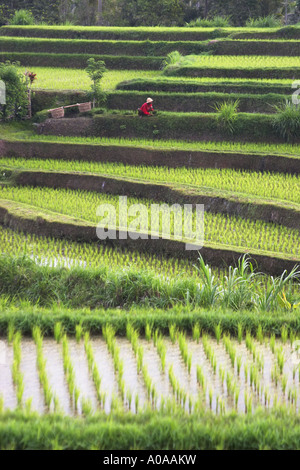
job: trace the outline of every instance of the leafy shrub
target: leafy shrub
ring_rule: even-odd
[[[0,121],[1,119],[5,120],[9,118],[13,118],[16,119],[24,117],[27,113],[28,102],[27,87],[24,75],[20,74],[17,68],[20,64],[18,63],[11,63],[7,61],[6,63],[0,63],[0,79],[5,83],[6,93],[6,104],[0,105]]]
[[[215,27],[219,28],[226,27],[230,27],[231,25],[230,21],[230,17],[215,16],[214,18],[210,19],[197,18],[196,20],[190,21],[192,22],[186,24],[186,26],[191,27]]]
[[[93,83],[91,89],[90,96],[93,101],[93,108],[95,108],[96,103],[99,105],[104,105],[106,101],[106,96],[105,92],[101,88],[100,82],[102,78],[106,71],[105,62],[101,60],[97,61],[93,58],[89,58],[87,61],[87,66],[85,70],[88,75]]]
[[[254,19],[256,18],[249,18],[246,23],[246,27],[263,28],[276,28],[281,26],[281,20],[277,18],[273,15],[268,15],[270,16],[261,17]]]
[[[176,51],[173,51],[167,55],[162,64],[163,73],[164,72],[165,72],[170,68],[175,69],[179,68],[183,66],[192,66],[195,61],[195,57],[191,56],[183,56],[180,52]],[[196,57],[198,57],[202,55],[207,55],[210,53],[208,52],[203,52]]]
[[[170,66],[174,66],[178,65],[178,67],[183,60],[183,58],[184,58],[180,52],[176,50],[177,51],[173,51],[167,55],[163,62],[163,68]]]
[[[217,113],[216,119],[220,127],[227,132],[234,134],[235,128],[235,123],[238,117],[238,112],[239,100],[233,101],[225,101],[221,103],[218,103],[214,106]]]
[[[31,12],[27,10],[22,9],[15,12],[14,16],[12,18],[9,23],[11,25],[33,25],[35,24],[35,20]]]
[[[300,107],[294,104],[287,100],[284,104],[275,107],[277,114],[274,116],[272,124],[277,134],[286,141],[291,141],[300,135]]]

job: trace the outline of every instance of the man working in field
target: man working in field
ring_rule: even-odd
[[[140,117],[150,116],[152,115],[151,113],[153,110],[153,104],[152,106],[153,101],[151,98],[147,98],[146,102],[138,109],[138,113]]]

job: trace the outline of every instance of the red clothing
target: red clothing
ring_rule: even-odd
[[[152,103],[147,103],[147,102],[143,104],[140,109],[142,113],[146,115],[150,115],[150,111],[153,111],[153,108]]]

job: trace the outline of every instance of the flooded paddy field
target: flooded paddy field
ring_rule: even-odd
[[[117,407],[137,413],[148,406],[159,409],[175,403],[190,412],[200,408],[210,409],[216,413],[222,413],[235,409],[240,413],[251,413],[260,406],[271,409],[277,404],[290,405],[298,411],[300,403],[300,370],[298,366],[297,342],[283,341],[274,337],[257,339],[248,334],[240,340],[225,335],[218,340],[205,334],[194,339],[176,331],[169,337],[160,336],[157,332],[147,339],[139,337],[134,329],[128,329],[127,338],[116,336],[108,327],[103,336],[92,336],[79,330],[76,338],[56,333],[56,338],[43,338],[39,331],[31,338],[14,335],[8,340],[0,339],[0,396],[5,409],[29,406],[43,415],[57,409],[70,416],[91,413],[101,409],[107,413]]]

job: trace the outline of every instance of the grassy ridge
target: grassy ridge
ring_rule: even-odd
[[[15,52],[8,52],[4,51],[0,53],[0,61],[4,62],[8,60],[13,61],[18,61],[22,66],[39,67],[75,68],[82,69],[86,68],[87,60],[91,57],[95,58],[95,60],[103,60],[108,68],[118,70],[159,70],[163,61],[163,57],[139,57],[103,55],[87,54],[49,54],[45,53]]]
[[[265,95],[260,95],[225,93],[187,93],[152,92],[151,95],[159,109],[166,111],[189,112],[214,112],[216,103],[223,101],[234,100],[239,100],[239,111],[253,113],[257,112],[271,114],[276,112],[275,106],[286,102],[289,96],[270,93]],[[83,102],[87,100],[84,94],[75,94],[74,92],[44,91],[36,91],[32,101],[34,112],[38,112],[47,109],[54,108],[72,103]],[[136,109],[145,101],[145,92],[137,91],[129,91],[117,91],[108,93],[106,97],[106,104],[109,109],[117,109],[121,110]]]
[[[300,253],[299,230],[257,220],[248,220],[233,216],[206,212],[204,227],[204,245],[211,243],[216,244],[220,247],[224,245],[246,250],[261,250],[268,253],[300,259]],[[96,225],[102,220],[97,214],[97,208],[102,204],[110,204],[115,208],[117,228],[121,230],[125,226],[119,226],[119,196],[86,191],[32,187],[18,187],[4,186],[0,191],[1,200],[8,200],[32,206],[32,207],[65,215]],[[162,222],[159,215],[153,217],[150,206],[156,202],[146,199],[128,197],[128,206],[135,204],[143,204],[147,210],[146,214],[142,212],[141,225],[139,232],[156,231],[162,232]],[[175,233],[175,222],[172,218],[170,225],[170,233],[172,237]],[[196,219],[194,214],[191,218],[192,229],[196,231]],[[126,221],[129,227],[133,223],[134,217],[127,216]],[[156,222],[158,229],[152,228]],[[162,236],[168,236],[163,231]],[[109,223],[112,227],[113,220]]]
[[[182,80],[171,77],[163,79],[163,78],[158,77],[154,80],[141,79],[127,80],[117,84],[116,89],[121,90],[154,91],[158,92],[189,93],[236,93],[259,94],[276,93],[286,95],[290,95],[294,91],[291,86],[293,82],[287,83],[274,83],[271,81],[249,81],[243,80],[239,81],[235,80],[227,80],[218,79],[209,81],[204,79],[195,80],[189,79]]]
[[[238,311],[216,307],[207,309],[184,305],[178,305],[168,310],[158,308],[142,307],[135,306],[126,311],[112,308],[91,310],[87,307],[71,309],[54,303],[49,308],[31,304],[26,299],[10,303],[5,296],[0,298],[1,311],[0,316],[0,338],[8,335],[9,330],[13,324],[15,330],[26,336],[31,337],[33,329],[36,325],[40,328],[44,336],[53,337],[56,323],[60,323],[64,331],[71,336],[76,336],[76,326],[81,325],[84,331],[88,331],[94,335],[102,334],[102,327],[108,325],[112,326],[117,335],[126,336],[126,328],[129,323],[144,337],[147,326],[151,325],[153,331],[158,329],[161,334],[168,335],[172,326],[191,335],[194,327],[198,326],[201,332],[206,333],[215,337],[218,326],[224,334],[228,334],[237,339],[240,331],[244,337],[247,332],[255,336],[260,328],[265,335],[280,337],[284,326],[288,335],[292,332],[297,336],[300,332],[299,310],[277,310],[270,312],[242,310]]]
[[[210,86],[224,86],[224,88],[220,91],[225,92],[225,87],[230,84],[237,87],[245,85],[251,87],[248,92],[248,90],[244,92],[253,93],[257,86],[258,93],[263,94],[270,92],[285,94],[291,93],[293,80],[285,79],[278,80],[274,79],[255,80],[239,79],[214,78],[210,79],[206,77],[194,78],[186,78],[183,80],[173,77],[164,78],[160,72],[152,70],[147,71],[143,70],[108,70],[104,75],[101,81],[102,88],[106,91],[114,90],[120,82],[128,81],[133,79],[146,80],[152,79],[159,84],[162,80],[167,81],[170,87],[170,91],[180,91],[184,92],[191,91],[197,92],[197,89],[186,89],[186,88],[175,90],[171,89],[173,82],[177,83],[179,81],[187,86],[193,86],[207,84]],[[64,90],[87,90],[91,87],[91,82],[85,71],[78,68],[39,67],[34,64],[34,72],[37,73],[37,79],[33,85],[33,89]],[[286,86],[286,91],[276,89],[272,90],[272,86]],[[150,86],[146,85],[147,91],[152,89],[152,83],[150,82]],[[24,68],[20,67],[20,73],[24,72]],[[169,91],[166,89],[160,91]],[[209,91],[215,91],[213,88]],[[239,88],[236,92],[240,92]]]
[[[166,40],[170,41],[183,40],[204,40],[222,37],[269,39],[274,39],[278,38],[287,39],[300,39],[300,34],[299,27],[295,27],[291,26],[283,28],[207,28],[159,27],[104,27],[62,26],[5,26],[0,29],[0,34],[4,36],[10,36],[56,38],[83,39],[100,39],[123,40]]]
[[[154,150],[185,150],[190,152],[203,151],[222,153],[232,153],[264,155],[272,155],[285,156],[293,158],[299,158],[300,148],[299,144],[283,144],[235,142],[227,140],[221,142],[205,141],[194,142],[177,140],[157,140],[135,139],[99,137],[59,136],[50,135],[46,136],[33,133],[32,128],[23,123],[15,123],[13,124],[3,124],[0,129],[0,136],[2,139],[29,142],[59,143],[68,144],[99,146],[110,146],[134,148]]]
[[[249,40],[245,41],[239,40],[199,41],[128,41],[124,40],[120,41],[104,40],[59,39],[25,38],[0,36],[0,51],[7,52],[13,52],[17,49],[19,53],[29,51],[37,53],[65,53],[69,54],[74,53],[111,55],[122,56],[140,56],[144,55],[151,56],[165,56],[171,52],[176,50],[185,55],[198,54],[209,51],[217,55],[246,56],[252,55],[273,56],[298,56],[300,49],[300,41],[269,41]]]
[[[295,268],[288,274],[286,273],[270,282],[260,274],[255,275],[247,259],[240,260],[237,269],[233,272],[232,267],[222,281],[216,280],[208,266],[200,258],[198,273],[202,279],[176,277],[169,279],[165,279],[146,270],[138,271],[134,268],[113,270],[106,267],[92,268],[77,267],[68,269],[62,266],[52,268],[38,264],[27,256],[14,257],[3,254],[0,258],[0,295],[6,298],[5,302],[25,300],[30,303],[42,306],[51,306],[55,303],[68,308],[129,308],[133,306],[166,309],[183,306],[190,308],[227,309],[240,312],[246,310],[270,312],[289,310],[291,314],[299,301],[299,291],[297,287],[300,272]],[[279,299],[279,295],[283,296],[284,291],[288,302]],[[125,321],[125,316],[120,314],[120,321]]]
[[[77,173],[119,177],[136,181],[151,182],[167,184],[182,185],[186,188],[190,187],[196,191],[203,189],[215,189],[221,192],[235,193],[236,197],[242,194],[246,196],[251,195],[272,200],[293,202],[300,205],[300,192],[299,177],[295,175],[286,175],[271,173],[261,173],[231,170],[227,169],[199,169],[156,167],[138,166],[129,166],[124,164],[55,160],[28,159],[20,158],[0,158],[0,168],[14,170],[28,170]]]
[[[299,417],[294,413],[282,410],[277,412],[267,413],[261,411],[249,416],[242,417],[235,414],[224,417],[215,416],[208,414],[189,416],[182,413],[169,415],[150,412],[136,416],[129,414],[124,414],[106,417],[102,415],[83,419],[72,419],[65,417],[53,415],[41,417],[37,415],[30,415],[19,412],[2,414],[0,418],[0,448],[5,449],[12,448],[16,450],[34,449],[89,450],[93,449],[110,450],[130,450],[134,449],[145,450],[175,450],[180,448],[185,450],[216,449],[240,450],[251,449],[295,450],[299,448],[299,440],[300,432]]]
[[[48,126],[43,126],[43,133],[52,135],[77,136],[103,137],[143,139],[151,140],[156,139],[172,139],[198,141],[218,141],[229,140],[233,136],[220,125],[218,125],[216,113],[180,113],[162,112],[148,119],[138,119],[135,112],[123,114],[119,113],[98,114],[95,110],[92,119],[77,123],[65,120],[63,124],[59,121],[52,120]],[[283,139],[278,137],[274,128],[272,115],[239,113],[235,124],[234,141],[247,142],[283,143]],[[45,120],[48,116],[47,112],[40,116],[41,120]],[[300,136],[294,139],[294,143],[300,143]]]
[[[208,93],[178,93],[152,92],[151,96],[158,108],[164,111],[187,112],[198,112],[207,113],[216,112],[215,107],[216,103],[233,100],[238,100],[239,104],[238,108],[239,112],[252,113],[262,113],[271,114],[276,112],[275,106],[284,103],[289,97],[285,95],[280,95],[271,93],[264,95],[255,95],[239,93],[216,93],[212,92]],[[123,91],[119,92],[110,92],[107,97],[107,105],[109,109],[116,109],[125,110],[137,108],[142,101],[145,100],[145,93],[137,91]]]
[[[217,55],[241,56],[242,55],[247,56],[251,55],[272,56],[298,56],[300,51],[300,41],[280,41],[270,40],[266,41],[262,40],[234,40],[220,40],[210,45],[210,49]]]
[[[19,53],[29,51],[33,53],[78,54],[94,54],[112,56],[154,56],[158,57],[165,56],[175,49],[179,51],[183,54],[199,54],[207,49],[207,45],[198,41],[178,41],[174,42],[166,41],[113,41],[105,40],[101,41],[68,39],[50,39],[18,38],[9,38],[0,36],[0,52],[13,52],[17,50]]]
[[[297,75],[297,70],[300,63],[298,57],[276,57],[252,55],[236,56],[222,56],[212,55],[194,56],[185,56],[179,63],[170,65],[164,70],[164,75],[175,76],[205,77],[240,78],[267,78],[278,79],[287,78],[296,79]]]

